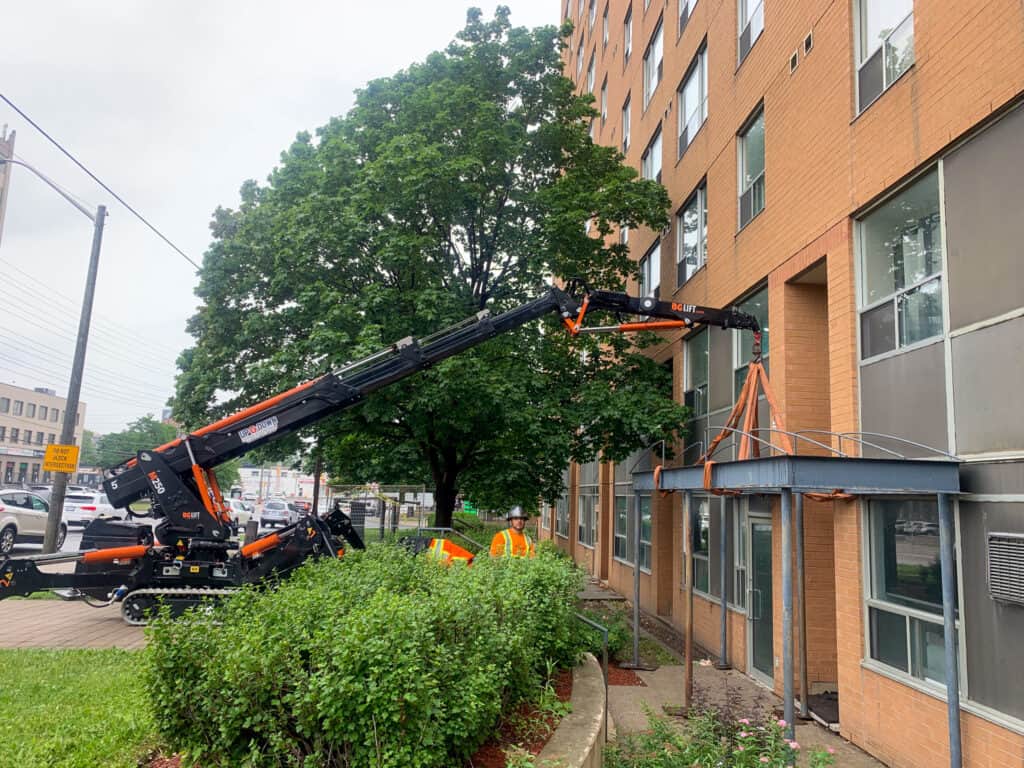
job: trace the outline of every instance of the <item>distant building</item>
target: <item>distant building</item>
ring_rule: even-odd
[[[62,428],[66,399],[56,395],[54,390],[42,388],[30,389],[0,383],[0,482],[7,484],[18,482],[50,482],[52,478],[48,472],[43,472],[42,465],[46,445],[58,442]],[[85,402],[80,402],[75,426],[74,444],[81,445],[86,408]]]

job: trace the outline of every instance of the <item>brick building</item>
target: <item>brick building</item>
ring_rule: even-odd
[[[968,766],[1024,765],[1024,563],[1024,271],[1016,220],[1024,207],[1024,6],[1011,0],[950,3],[937,0],[562,0],[562,13],[576,25],[565,58],[565,74],[595,98],[594,141],[620,148],[633,167],[664,184],[673,202],[672,223],[664,232],[619,232],[640,264],[641,282],[634,290],[689,304],[739,307],[758,316],[765,328],[765,360],[788,427],[851,455],[959,456],[961,494],[955,502],[957,641],[963,761]],[[922,767],[949,764],[936,500],[911,497],[805,504],[807,670],[811,691],[838,691],[841,733],[889,765]],[[695,638],[702,647],[718,650],[722,589],[728,602],[726,653],[730,664],[777,690],[782,689],[779,505],[774,496],[697,497],[694,545]],[[659,462],[658,454],[642,451],[621,465],[597,464],[569,467],[564,499],[542,517],[541,532],[622,593],[633,589],[633,515],[641,516],[639,551],[642,607],[681,629],[685,617],[681,495],[633,498],[632,473]],[[712,329],[668,336],[656,359],[673,367],[675,397],[693,409],[690,437],[669,466],[694,460],[727,416],[746,374],[751,334]],[[824,451],[803,440],[799,453]]]
[[[0,484],[5,485],[16,483],[50,483],[51,473],[42,471],[42,466],[46,445],[58,442],[62,428],[66,399],[55,395],[55,391],[42,388],[30,389],[0,383]],[[74,433],[74,444],[81,445],[86,404],[80,401]]]

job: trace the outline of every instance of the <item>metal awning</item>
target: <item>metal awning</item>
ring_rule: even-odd
[[[780,493],[784,488],[796,492],[829,492],[837,490],[856,495],[955,494],[960,493],[959,462],[951,459],[883,459],[786,455],[734,461],[715,462],[711,468],[711,487],[747,493]],[[662,469],[658,490],[705,491],[703,466]],[[632,474],[634,491],[650,492],[655,490],[653,471],[640,471]]]

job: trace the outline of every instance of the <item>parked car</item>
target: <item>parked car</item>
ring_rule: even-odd
[[[48,503],[38,494],[20,489],[0,489],[0,554],[9,554],[17,543],[27,542],[42,543],[44,536],[49,507]],[[67,532],[67,524],[61,521],[58,529],[57,542],[58,550],[63,545]]]
[[[117,509],[110,504],[106,494],[89,491],[83,492],[68,492],[65,497],[63,508],[63,520],[69,524],[85,526],[94,519],[102,517],[115,519],[119,519],[121,516]]]
[[[229,507],[230,514],[237,526],[244,527],[252,517],[254,510],[253,505],[238,498],[231,498],[225,500]]]
[[[260,515],[260,523],[261,527],[272,527],[289,525],[298,521],[300,514],[294,505],[283,500],[275,499],[271,499],[264,504]]]

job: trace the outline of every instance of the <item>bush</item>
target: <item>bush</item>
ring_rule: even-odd
[[[193,611],[176,620],[160,617],[150,628],[147,683],[160,731],[171,747],[204,766],[317,766],[429,768],[459,764],[489,736],[503,708],[536,692],[549,662],[575,664],[579,651],[572,609],[581,579],[565,562],[543,554],[532,560],[478,560],[471,569],[459,564],[448,569],[425,557],[410,557],[402,547],[381,545],[334,560],[308,563],[274,590],[245,590],[213,612]]]

